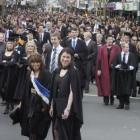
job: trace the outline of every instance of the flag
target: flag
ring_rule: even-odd
[[[37,93],[42,99],[46,104],[49,104],[50,91],[45,87],[35,78],[33,77],[35,76],[31,76],[31,79],[33,86],[35,89]]]

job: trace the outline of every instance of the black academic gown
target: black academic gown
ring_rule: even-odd
[[[92,78],[95,78],[95,69],[96,59],[97,51],[97,47],[94,41],[91,40],[88,45],[87,48],[88,52],[87,59],[86,74],[86,80],[87,78],[86,83],[85,89],[89,89],[89,83],[91,79],[92,81]]]
[[[25,91],[23,97],[22,95],[22,99],[21,104],[22,102],[21,109],[21,119],[20,123],[21,127],[21,131],[22,135],[27,136],[28,136],[29,138],[30,134],[35,134],[40,140],[44,140],[47,135],[51,120],[49,114],[49,105],[46,104],[41,98],[41,97],[36,94],[32,93],[31,92],[31,88],[33,88],[33,86],[30,79],[30,72],[28,72],[26,78],[26,83],[23,90]],[[41,71],[38,78],[37,78],[40,83],[47,88],[50,89],[51,77],[50,73],[47,71]]]
[[[84,41],[80,39],[77,39],[77,43],[75,49],[72,47],[72,40],[68,40],[67,45],[69,47],[73,50],[74,54],[78,54],[78,58],[75,58],[74,60],[76,68],[79,70],[80,79],[81,83],[81,88],[83,89],[85,88],[86,76],[86,66],[87,62],[86,61],[88,53],[86,45]]]
[[[10,103],[14,102],[13,98],[17,82],[17,69],[16,60],[17,62],[15,55],[16,57],[15,52],[13,52],[11,56],[5,56],[5,54],[2,55],[2,61],[0,65],[1,65],[1,69],[0,84],[0,89],[1,95],[3,99]]]
[[[17,101],[21,101],[22,97],[24,93],[24,92],[23,88],[26,83],[26,77],[27,73],[28,69],[27,71],[28,65],[28,60],[26,59],[21,58],[22,60],[21,59],[18,65],[18,71],[17,84],[14,95],[14,99]]]
[[[131,53],[129,53],[128,60],[127,64],[123,64],[122,60],[121,59],[121,54],[118,55],[115,60],[113,65],[114,65],[113,79],[112,83],[113,82],[112,86],[114,87],[112,88],[113,90],[117,95],[117,96],[126,95],[130,96],[131,94],[131,92],[133,88],[134,84],[132,83],[136,82],[133,80],[135,80],[134,76],[135,78],[135,69],[134,70],[130,70],[129,66],[133,66],[135,68],[136,66],[135,56]],[[119,65],[117,64],[121,64],[121,68],[115,68],[115,66]]]
[[[16,89],[14,94],[14,98],[16,101],[20,101],[22,97],[23,93],[24,95],[23,91],[24,93],[23,89],[22,89],[26,82],[25,78],[26,78],[28,64],[28,60],[26,58],[25,48],[22,46],[16,46],[15,51],[17,52],[18,62],[18,66],[17,64],[18,68],[18,71],[17,76],[18,74],[17,79],[17,84]]]
[[[39,34],[38,32],[37,37],[37,42],[38,40],[37,45],[38,43],[37,48],[37,49],[40,54],[42,54],[42,48],[44,44],[48,42],[51,43],[50,37],[50,33],[48,32],[44,32],[43,35],[42,39],[40,39]]]
[[[53,117],[53,130],[55,129],[58,131],[60,140],[81,140],[80,129],[82,125],[83,121],[82,103],[81,96],[81,90],[80,81],[79,77],[78,72],[76,69],[72,68],[73,69],[68,70],[68,72],[62,77],[59,76],[60,70],[57,70],[54,72],[52,85],[53,101],[54,114]],[[72,89],[73,95],[73,101],[72,105],[68,119],[64,120],[62,120],[61,116],[68,102],[68,98],[70,93],[70,84]]]

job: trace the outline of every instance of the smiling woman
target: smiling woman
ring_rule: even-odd
[[[30,140],[44,140],[47,135],[51,120],[50,121],[49,110],[49,99],[50,94],[49,89],[50,91],[51,77],[51,73],[50,75],[49,71],[45,70],[41,55],[37,54],[32,54],[29,58],[28,60],[30,69],[27,73],[26,78],[26,83],[24,86],[24,94],[21,101],[21,119],[20,123],[22,130],[22,135],[28,136]]]
[[[36,42],[31,41],[27,42],[27,43],[25,47],[25,49],[27,57],[28,58],[31,54],[36,53],[37,53],[37,47],[35,43]]]
[[[59,58],[59,67],[63,69],[67,69],[68,67],[72,67],[73,63],[73,54],[74,56],[73,51],[72,53],[70,49],[66,49],[62,51]]]
[[[74,68],[73,61],[74,56],[73,52],[70,48],[66,48],[64,49],[63,49],[59,56],[59,68],[55,70],[53,74],[52,87],[53,98],[51,104],[50,115],[52,116],[53,120],[53,136],[55,140],[81,140],[80,128],[81,128],[83,121],[82,106],[80,82],[78,73],[77,69]]]

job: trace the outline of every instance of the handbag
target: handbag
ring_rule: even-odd
[[[19,123],[21,119],[21,109],[18,107],[13,110],[12,111],[9,115],[9,117],[12,119],[13,123],[12,121],[13,125]]]
[[[65,109],[67,105],[68,101],[66,98],[56,98],[55,101],[56,108],[56,112],[58,117],[61,117],[64,112]]]

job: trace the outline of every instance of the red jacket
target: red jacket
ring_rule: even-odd
[[[111,83],[110,70],[111,64],[114,59],[121,51],[120,47],[118,46],[113,45],[111,48],[110,53],[110,58],[108,63],[108,58],[107,45],[103,45],[103,46],[99,48],[98,52],[97,61],[97,70],[101,70],[101,76],[98,76],[96,71],[96,82],[98,91],[98,95],[101,96],[110,96],[111,94]]]

